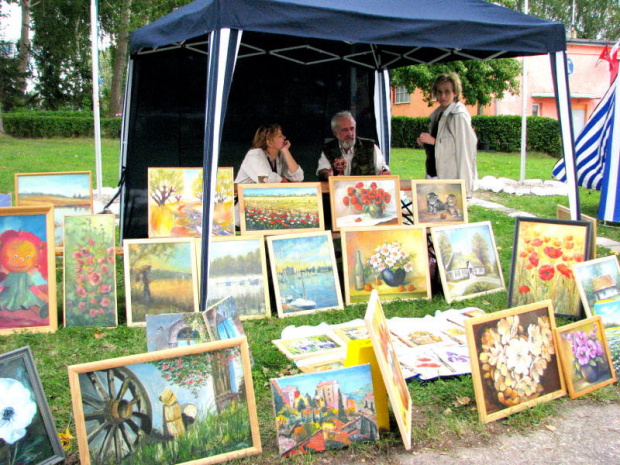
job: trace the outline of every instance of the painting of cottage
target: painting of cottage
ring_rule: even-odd
[[[586,313],[591,316],[593,306],[599,302],[607,300],[620,300],[620,268],[616,256],[609,256],[574,264],[573,271],[582,302],[584,306]]]
[[[275,411],[277,435],[280,455],[287,457],[345,447],[355,442],[379,440],[379,436],[370,366],[366,364],[352,367],[273,379],[270,381]]]
[[[466,224],[431,228],[431,233],[437,257],[440,275],[445,297],[448,302],[470,298],[494,292],[498,292],[505,289],[504,281],[490,222]]]

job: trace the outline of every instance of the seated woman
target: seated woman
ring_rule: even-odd
[[[291,143],[286,138],[282,132],[281,126],[277,124],[262,126],[256,131],[253,142],[253,148],[248,151],[241,165],[234,183],[252,183],[265,182],[269,183],[292,182],[303,182],[304,174],[302,168],[297,164],[290,151]]]

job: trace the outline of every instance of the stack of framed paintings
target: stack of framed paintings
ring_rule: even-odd
[[[81,462],[85,464],[121,463],[139,455],[142,463],[216,463],[261,453],[261,447],[247,338],[237,338],[77,365],[68,366],[70,386]]]
[[[321,187],[320,182],[307,183],[293,183],[241,184],[237,186],[241,234],[257,234],[264,235],[285,234],[315,231],[321,231],[325,229]]]
[[[376,289],[382,300],[407,299],[430,299],[431,294],[426,231],[424,227],[391,226],[377,226],[370,228],[341,228],[345,298],[346,304],[367,302],[372,290]]]
[[[582,318],[582,307],[571,267],[576,263],[580,263],[589,258],[591,235],[591,226],[590,222],[517,217],[516,222],[510,282],[508,293],[508,307],[522,305],[548,299],[553,301],[556,315],[577,318]]]
[[[276,339],[271,342],[290,360],[299,360],[311,357],[334,355],[338,354],[340,356],[342,351],[346,348],[346,344],[341,341],[328,331],[321,334],[316,334],[305,336],[300,336],[284,339]]]
[[[440,226],[467,223],[468,219],[467,205],[465,191],[464,180],[460,179],[443,179],[441,180],[411,180],[411,192],[413,211],[413,220],[414,224],[423,224],[429,226]]]
[[[124,253],[125,285],[127,317],[127,326],[145,326],[147,314],[198,312],[198,294],[197,263],[195,249],[195,238],[162,238],[160,239],[127,239],[123,241]]]
[[[402,215],[400,199],[400,176],[385,175],[383,176],[330,176],[329,182],[332,223],[332,231],[338,231],[345,227],[368,227],[380,225],[402,225]]]
[[[55,332],[57,328],[56,280],[53,206],[49,205],[24,207],[0,207],[0,273],[4,278],[0,283],[0,335],[12,334],[16,329],[32,332]]]
[[[270,381],[276,420],[276,430],[280,455],[287,457],[308,453],[313,453],[345,447],[355,442],[378,441],[379,435],[370,365],[365,364],[346,368],[274,379]]]
[[[505,417],[534,405],[566,395],[566,388],[558,356],[558,347],[555,336],[555,320],[551,300],[547,300],[469,319],[465,321],[475,394],[480,420],[486,423]]]
[[[93,202],[91,178],[91,171],[77,171],[74,172],[15,173],[14,177],[15,183],[15,200],[16,206],[32,206],[44,204],[51,204],[54,208],[55,246],[60,247],[63,243],[63,219],[65,215],[93,214]]]
[[[431,228],[431,234],[436,254],[438,267],[445,298],[448,303],[456,301],[502,291],[505,287],[491,223],[489,221]]]
[[[288,235],[267,236],[267,241],[278,314],[280,317],[312,313],[323,310],[336,309],[343,309],[343,304],[337,268],[331,231]]]
[[[117,323],[115,234],[115,218],[113,214],[64,216],[64,225],[63,284],[64,294],[64,323],[66,327],[83,326],[115,327]]]

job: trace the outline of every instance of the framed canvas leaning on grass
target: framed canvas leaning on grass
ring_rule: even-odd
[[[124,460],[147,465],[158,463],[174,464],[178,463],[209,464],[261,453],[261,447],[247,338],[237,338],[83,364],[68,366],[69,380],[81,463],[86,465],[115,463],[122,464]]]
[[[605,306],[610,307],[615,306],[620,310],[620,267],[616,256],[611,255],[609,256],[572,264],[572,268],[577,286],[586,315],[590,317],[598,313],[594,310],[598,307]]]
[[[576,221],[517,217],[515,229],[510,281],[507,307],[517,306],[548,299],[552,300],[556,315],[577,318],[582,317],[582,308],[573,272],[571,266],[589,259],[591,235],[591,223],[583,221]]]

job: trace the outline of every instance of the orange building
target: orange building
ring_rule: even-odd
[[[587,39],[567,39],[567,49],[572,112],[575,134],[579,133],[584,124],[610,85],[609,63],[598,59],[607,42]],[[527,98],[526,109],[527,115],[543,116],[557,119],[557,113],[549,55],[526,57],[527,81]],[[422,92],[418,89],[412,94],[408,94],[403,87],[392,88],[392,116],[404,116],[417,117],[430,115],[436,104],[431,107],[423,101]],[[503,100],[494,99],[491,104],[484,108],[484,115],[521,115],[522,100],[520,95],[505,94]],[[474,115],[479,114],[476,106],[468,106],[469,114]],[[525,58],[519,58],[520,62]]]

